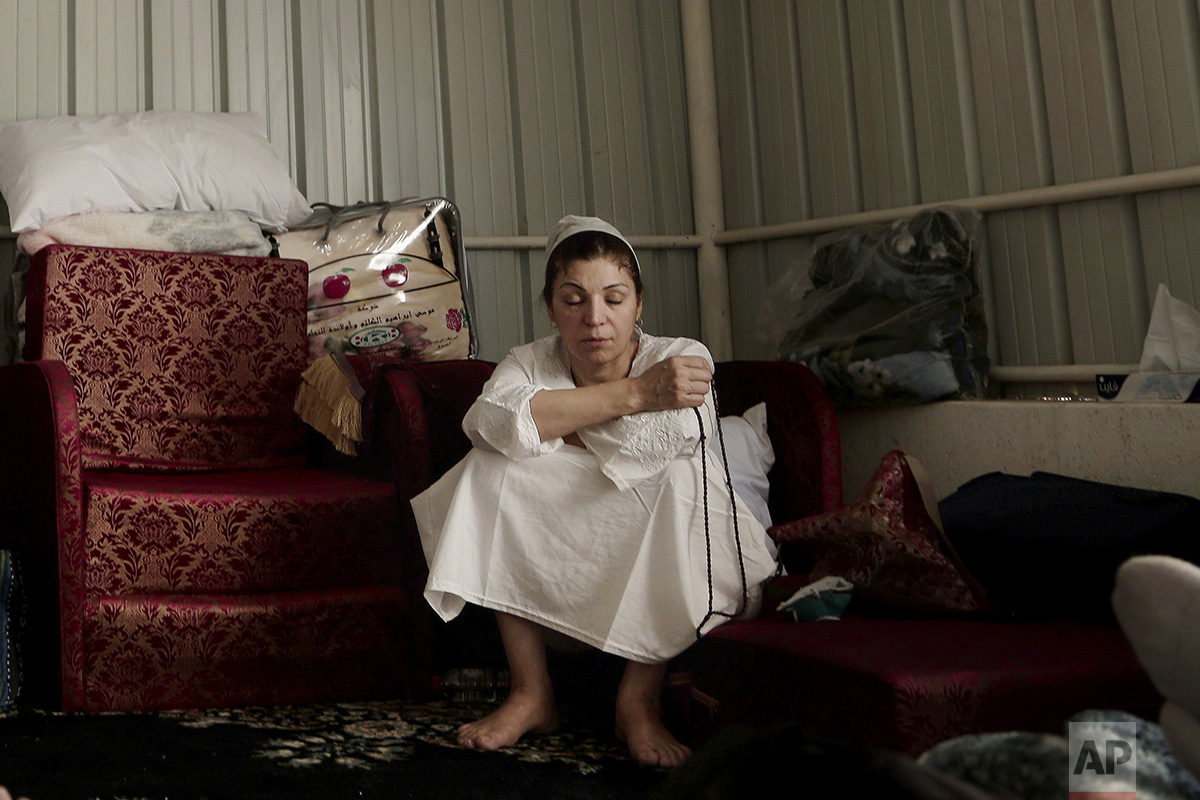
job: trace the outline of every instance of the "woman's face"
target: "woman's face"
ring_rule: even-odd
[[[623,378],[628,372],[637,345],[632,338],[635,324],[641,315],[642,303],[636,292],[631,274],[606,258],[571,261],[555,280],[551,304],[548,309],[549,319],[557,326],[566,346],[576,378],[584,384]]]

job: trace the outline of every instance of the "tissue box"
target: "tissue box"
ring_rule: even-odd
[[[1118,402],[1200,403],[1200,372],[1139,372],[1128,374],[1109,374],[1096,376],[1097,389],[1101,398]]]

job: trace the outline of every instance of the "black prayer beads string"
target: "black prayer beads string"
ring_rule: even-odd
[[[733,525],[742,589],[742,595],[738,610],[735,614],[714,610],[713,605],[714,590],[712,568],[711,537],[708,500],[707,461],[707,439],[700,407],[694,407],[700,432],[701,463],[702,471],[702,496],[704,515],[708,597],[707,613],[696,629],[697,641],[703,636],[703,628],[715,615],[733,619],[744,614],[748,605],[748,591],[735,496],[723,435],[719,421],[716,428],[731,506]],[[714,409],[716,408],[715,385],[712,389]]]

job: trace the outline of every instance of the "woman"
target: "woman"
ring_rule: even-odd
[[[466,748],[495,749],[511,745],[527,732],[548,732],[558,724],[545,655],[546,631],[562,634],[628,660],[616,701],[617,730],[639,763],[670,767],[682,763],[691,751],[668,732],[661,720],[660,695],[667,662],[705,631],[732,615],[756,612],[760,585],[775,569],[762,526],[738,503],[741,562],[723,470],[701,444],[701,430],[713,436],[716,420],[711,391],[712,361],[705,347],[694,340],[654,337],[641,333],[642,280],[634,251],[616,229],[600,219],[568,216],[561,221],[549,242],[543,298],[556,335],[513,349],[496,370],[462,423],[475,449],[413,503],[430,571],[425,597],[445,620],[453,619],[468,601],[495,610],[512,678],[509,699],[490,715],[460,728],[457,741]],[[703,497],[707,466],[707,527]]]

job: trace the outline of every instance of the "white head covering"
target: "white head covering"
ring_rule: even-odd
[[[640,277],[640,266],[634,249],[621,233],[611,224],[599,218],[573,215],[567,215],[562,218],[549,238],[546,250],[546,256],[547,264],[556,247],[571,236],[586,232],[602,232],[612,235],[625,244],[629,249],[633,259],[633,265]]]

